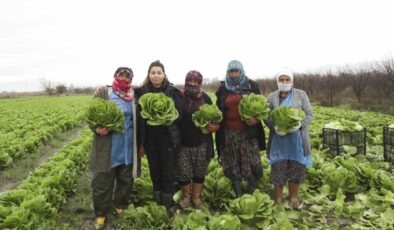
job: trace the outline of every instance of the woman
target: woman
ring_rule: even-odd
[[[136,121],[135,105],[133,99],[134,93],[131,84],[133,76],[132,70],[127,67],[119,67],[114,74],[114,80],[111,86],[106,86],[98,89],[95,93],[95,97],[101,98],[115,102],[124,114],[125,119],[124,122],[125,131],[123,133],[110,131],[104,127],[90,127],[94,133],[93,140],[91,160],[91,165],[93,176],[91,183],[94,209],[96,218],[95,229],[104,229],[105,225],[106,215],[115,208],[116,214],[121,214],[130,202],[133,180],[137,173],[137,166],[138,162],[137,158],[136,137],[135,133]]]
[[[267,154],[269,158],[271,166],[271,175],[275,193],[274,197],[276,205],[282,203],[283,197],[283,187],[287,182],[289,191],[289,199],[290,203],[293,208],[299,208],[298,191],[299,185],[304,181],[306,173],[306,166],[311,165],[311,147],[308,126],[313,117],[312,111],[309,99],[306,93],[302,90],[293,88],[293,74],[289,69],[284,69],[277,74],[276,78],[278,86],[278,90],[269,94],[268,101],[272,109],[281,106],[288,106],[303,110],[305,113],[305,118],[301,125],[295,128],[289,133],[277,133],[275,125],[271,120],[264,121],[270,129],[268,144]]]
[[[180,202],[180,206],[184,209],[190,207],[191,201],[196,208],[201,208],[201,194],[203,187],[204,179],[206,175],[209,161],[213,156],[213,141],[211,133],[217,130],[220,127],[217,125],[209,124],[208,127],[209,134],[203,134],[200,129],[196,127],[192,121],[192,114],[198,110],[204,103],[212,104],[210,97],[201,89],[203,77],[200,72],[193,70],[187,73],[183,92],[184,100],[182,109],[183,111],[183,116],[180,123],[182,138],[181,145],[177,160],[177,166],[179,173],[179,183],[182,187],[182,199]]]
[[[172,198],[175,191],[175,178],[174,171],[176,162],[175,161],[176,153],[181,141],[180,136],[180,132],[178,122],[182,117],[182,109],[183,99],[180,91],[169,82],[165,73],[164,65],[159,61],[155,61],[150,64],[147,76],[142,86],[136,90],[136,97],[139,98],[146,93],[163,93],[170,97],[174,100],[175,106],[179,113],[178,119],[169,126],[151,126],[147,124],[146,120],[140,116],[141,108],[139,105],[137,110],[138,122],[138,136],[137,140],[139,147],[139,153],[141,157],[146,152],[150,171],[150,174],[153,185],[153,194],[155,201],[159,204],[164,205],[168,210],[172,203]]]
[[[252,93],[261,94],[257,83],[250,79],[246,76],[242,65],[239,61],[233,60],[228,64],[225,81],[219,87],[216,93],[217,99],[217,104],[223,115],[223,119],[220,125],[220,129],[216,134],[216,145],[220,156],[223,169],[225,176],[231,180],[237,197],[242,196],[243,192],[241,188],[241,178],[247,179],[249,188],[248,192],[252,193],[258,186],[258,182],[263,172],[259,151],[265,149],[265,136],[262,124],[255,117],[245,122],[241,120],[238,109],[238,105],[243,95]]]

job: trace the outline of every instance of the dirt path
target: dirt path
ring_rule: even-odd
[[[91,182],[92,178],[92,174],[89,168],[82,173],[78,180],[75,192],[69,194],[65,204],[60,207],[58,214],[58,219],[59,229],[84,229],[88,230],[90,229],[94,229],[95,218],[92,200]],[[117,217],[109,213],[106,225],[104,230],[114,229],[118,221]]]
[[[76,138],[85,127],[77,127],[60,134],[60,135],[49,142],[49,143],[41,147],[33,153],[29,154],[25,158],[18,161],[14,163],[11,167],[4,170],[0,172],[0,182],[1,186],[0,189],[0,193],[14,188],[24,179],[29,175],[29,173],[42,164],[50,157],[54,155],[65,145],[66,145]]]

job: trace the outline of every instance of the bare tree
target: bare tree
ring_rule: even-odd
[[[353,71],[353,69],[349,68],[347,68],[347,70],[340,72],[340,76],[344,77],[348,82],[349,85],[351,86],[354,93],[359,103],[361,102],[362,95],[368,84],[371,75],[371,71],[369,70],[364,70],[360,68],[359,67],[357,71]]]
[[[42,79],[39,79],[41,86],[44,92],[48,94],[49,95],[54,95],[55,93],[55,89],[54,85],[51,81],[44,78],[40,78]]]

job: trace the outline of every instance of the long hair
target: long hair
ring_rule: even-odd
[[[165,78],[163,79],[163,83],[161,84],[164,84],[169,81],[168,80],[167,76],[165,72],[165,68],[163,64],[158,60],[157,60],[153,62],[149,65],[149,66],[148,70],[147,75],[142,85],[143,87],[147,86],[150,81],[149,78],[149,74],[152,68],[155,67],[160,67],[163,71]]]

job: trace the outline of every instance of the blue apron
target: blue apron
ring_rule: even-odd
[[[111,155],[111,168],[124,164],[124,165],[128,165],[132,163],[133,140],[133,136],[134,132],[133,133],[132,104],[130,101],[126,101],[118,97],[115,92],[112,92],[109,97],[109,99],[117,104],[119,108],[123,111],[125,119],[124,122],[125,131],[123,133],[119,132],[112,132]]]
[[[302,137],[301,132],[299,129],[298,131],[281,136],[274,132],[272,136],[272,140],[269,154],[270,158],[269,160],[270,164],[272,164],[287,160],[293,160],[298,162],[308,167],[312,167],[312,158],[311,153],[304,157],[304,151],[302,143]],[[289,92],[288,96],[283,100],[280,106],[285,106],[294,107],[292,92]]]

